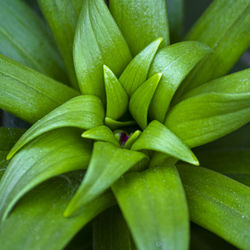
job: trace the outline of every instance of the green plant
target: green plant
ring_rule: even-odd
[[[103,0],[38,0],[40,7],[49,25],[64,62],[65,69],[50,34],[41,20],[20,0],[0,0],[0,107],[33,125],[27,130],[0,128],[0,154],[3,159],[0,163],[0,175],[4,172],[0,184],[0,235],[1,249],[63,249],[82,227],[80,249],[92,248],[97,249],[189,249],[190,220],[214,233],[241,249],[250,249],[250,220],[249,167],[250,143],[243,138],[250,131],[248,127],[221,140],[209,144],[250,122],[250,69],[245,70],[225,76],[250,45],[250,0],[215,0],[187,35],[186,41],[170,44],[170,31],[173,33],[174,40],[178,40],[180,16],[169,13],[171,27],[169,32],[166,0],[110,0],[108,8]],[[182,7],[182,1],[168,1],[172,11]],[[197,159],[191,149],[196,147]],[[88,238],[93,231],[93,242]],[[67,249],[75,249],[72,244]],[[71,87],[64,84],[71,82]]]

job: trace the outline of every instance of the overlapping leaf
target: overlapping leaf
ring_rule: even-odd
[[[114,184],[112,188],[119,205],[128,224],[138,249],[140,250],[169,249],[179,249],[181,250],[188,249],[189,241],[189,232],[188,211],[186,203],[184,191],[176,168],[171,166],[163,166],[160,168],[154,168],[141,173],[135,173],[124,176],[118,182]]]
[[[157,38],[162,37],[163,39],[163,47],[167,46],[169,43],[169,35],[168,22],[166,0],[111,0],[109,2],[111,12],[116,22],[120,28],[125,38],[128,43],[133,55],[136,55],[150,43]]]
[[[6,57],[0,55],[0,108],[5,110],[28,122],[32,123],[41,118],[55,108],[71,98],[78,95],[78,92],[60,83],[18,63]]]
[[[85,94],[93,94],[98,96],[104,100],[103,66],[105,64],[113,71],[115,75],[119,76],[120,74],[131,59],[130,52],[126,42],[113,19],[104,1],[102,0],[84,0],[76,31],[74,47],[74,62],[77,76],[81,91]]]
[[[51,77],[65,82],[67,79],[61,60],[54,44],[43,22],[23,1],[15,0],[0,0],[0,54],[4,55]]]
[[[201,168],[189,167],[184,165],[178,167],[184,186],[185,191],[187,196],[189,209],[192,220],[199,225],[215,233],[229,242],[230,242],[241,249],[248,249],[250,246],[249,232],[250,234],[250,200],[249,187],[239,183],[229,178],[207,169]]]
[[[139,130],[137,130],[129,136],[129,138],[125,143],[123,147],[123,148],[128,149],[132,148],[131,147],[141,134],[142,132]]]
[[[57,175],[75,170],[86,168],[90,159],[91,149],[91,144],[81,139],[79,131],[72,128],[70,129],[61,129],[53,131],[41,136],[29,144],[22,150],[11,160],[7,169],[0,183],[0,215],[1,219],[5,219],[9,212],[16,202],[27,192],[35,186],[47,179]]]
[[[108,117],[105,117],[105,124],[111,128],[113,129],[117,129],[118,128],[131,126],[136,124],[137,123],[133,120],[127,121],[117,121],[112,119]]]
[[[59,128],[68,127],[74,127],[84,129],[90,129],[103,124],[104,120],[104,110],[101,102],[99,98],[95,96],[82,95],[77,97],[76,97],[63,104],[45,116],[40,120],[33,125],[20,139],[11,150],[8,156],[8,160],[19,150],[25,145],[39,136],[45,133]]]
[[[131,168],[136,165],[146,163],[147,157],[142,153],[119,148],[109,143],[103,142],[95,142],[93,152],[91,159],[86,175],[80,187],[75,195],[71,201],[65,212],[65,216],[70,216],[80,210],[82,206],[86,204],[91,201],[106,190],[122,175]]]

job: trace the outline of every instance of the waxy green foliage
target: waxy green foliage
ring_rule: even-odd
[[[10,0],[8,4],[4,0],[0,1],[0,107],[31,124],[28,130],[0,128],[0,247],[7,250],[62,249],[122,249],[155,250],[160,249],[183,250],[188,249],[191,236],[191,247],[202,248],[200,242],[212,246],[209,238],[198,229],[190,233],[190,220],[240,249],[250,249],[250,218],[249,125],[234,134],[226,135],[250,122],[250,70],[246,69],[236,73],[225,75],[250,44],[249,0],[215,0],[187,35],[186,41],[169,45],[171,41],[180,41],[183,4],[183,0],[110,0],[108,4],[103,0],[37,0],[64,62],[64,68],[50,34],[42,20],[22,1]],[[78,240],[85,241],[76,247]],[[200,238],[198,244],[192,237]]]

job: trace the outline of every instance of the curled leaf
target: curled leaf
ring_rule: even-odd
[[[131,120],[133,121],[117,121],[112,119],[108,117],[105,117],[105,124],[110,127],[110,128],[115,129],[123,127],[131,126],[136,124],[135,121]]]

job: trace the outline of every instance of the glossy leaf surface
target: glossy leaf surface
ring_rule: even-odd
[[[110,0],[109,3],[111,12],[116,22],[120,28],[125,38],[128,43],[133,55],[136,55],[150,43],[157,38],[162,37],[163,39],[163,47],[167,46],[169,43],[169,35],[166,0]]]
[[[103,64],[107,65],[116,75],[119,76],[120,74],[131,59],[130,52],[126,42],[108,10],[107,6],[103,0],[84,0],[76,31],[74,47],[74,62],[77,76],[81,91],[84,94],[91,94],[96,95],[104,100]]]
[[[112,189],[130,229],[138,249],[148,250],[161,249],[179,249],[181,250],[188,249],[189,237],[189,230],[188,211],[184,191],[176,168],[171,166],[163,166],[160,168],[154,168],[141,173],[135,173],[124,176],[117,182],[113,185]]]
[[[178,167],[184,186],[187,197],[190,214],[193,221],[199,225],[215,233],[229,242],[230,242],[241,249],[248,249],[250,245],[249,232],[250,234],[250,202],[249,187],[239,183],[229,178],[207,169],[201,168],[189,167],[184,165]]]
[[[117,129],[118,128],[131,126],[136,124],[136,122],[132,120],[133,121],[117,121],[112,119],[108,117],[105,117],[105,124],[108,126],[113,129]]]
[[[61,60],[54,44],[43,22],[23,1],[15,0],[0,0],[0,54],[8,57],[51,77],[65,82],[67,79]]]
[[[78,92],[38,72],[24,66],[6,57],[0,55],[0,108],[1,108],[28,122],[32,123],[38,120],[49,112],[69,99],[78,95]]]
[[[156,89],[161,79],[162,75],[163,74],[155,74],[140,86],[134,93],[131,97],[129,104],[129,108],[130,112],[133,117],[137,122],[137,123],[143,130],[147,126],[148,120],[148,113],[150,104]]]
[[[1,199],[0,204],[0,215],[1,219],[5,219],[11,209],[18,200],[27,192],[40,183],[52,177],[63,173],[86,168],[88,165],[91,153],[91,144],[82,140],[80,136],[80,131],[72,129],[60,129],[41,136],[29,144],[14,157],[10,162],[4,176],[1,180],[0,187],[0,195]]]
[[[77,97],[73,98],[60,106],[45,116],[40,120],[33,125],[20,139],[11,150],[8,156],[8,160],[19,150],[25,145],[39,136],[50,131],[60,128],[67,127],[72,127],[84,129],[84,130],[89,129],[102,125],[104,121],[104,110],[100,99],[95,96],[82,95]]]
[[[200,165],[197,159],[190,149],[173,133],[165,126],[157,121],[152,121],[148,126],[142,133],[140,137],[136,140],[132,147],[132,150],[152,150],[163,153],[176,158],[190,163],[196,165]]]
[[[161,50],[157,55],[154,61],[150,70],[149,75],[151,76],[157,73],[163,73],[162,79],[157,89],[150,107],[150,116],[154,119],[164,122],[165,117],[172,99],[177,89],[188,74],[194,67],[198,62],[212,51],[206,46],[200,43],[196,42],[180,42],[182,43],[177,43]]]
[[[91,159],[86,175],[80,187],[67,208],[65,212],[65,216],[70,216],[79,210],[83,206],[95,198],[106,190],[121,176],[131,168],[136,165],[146,160],[147,156],[142,153],[119,148],[109,143],[101,142],[95,142],[93,152]]]
[[[134,92],[142,83],[146,81],[150,67],[157,51],[162,41],[161,37],[150,44],[138,54],[134,57],[125,69],[121,75],[119,79],[129,95],[130,97]]]
[[[70,1],[66,0],[38,0],[41,9],[49,25],[55,39],[58,47],[64,60],[64,62],[71,80],[71,84],[76,88],[78,88],[77,80],[76,78],[73,60],[73,44],[76,26],[77,25],[78,17],[80,13],[82,5],[83,0],[74,0]]]

